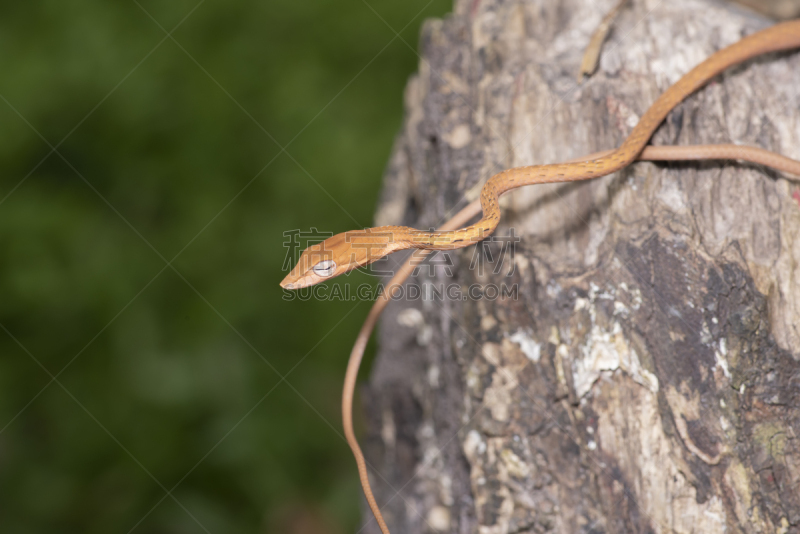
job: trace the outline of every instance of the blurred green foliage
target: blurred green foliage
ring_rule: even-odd
[[[279,285],[285,256],[283,231],[313,227],[336,232],[370,225],[382,174],[402,118],[402,90],[419,59],[363,1],[218,0],[46,1],[4,3],[0,28],[0,160],[3,174],[0,184],[0,324],[0,531],[17,533],[352,532],[358,528],[360,495],[354,462],[340,434],[339,397],[346,359],[368,302],[284,302]],[[367,0],[415,48],[422,19],[445,14],[452,4],[442,0]],[[371,280],[361,273],[346,283]]]

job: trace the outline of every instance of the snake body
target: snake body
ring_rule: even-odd
[[[632,163],[643,150],[656,129],[675,106],[726,68],[761,54],[793,48],[800,46],[800,21],[789,21],[753,34],[714,54],[694,68],[666,91],[654,102],[619,148],[608,154],[593,160],[571,163],[526,166],[509,169],[496,174],[489,179],[481,190],[480,201],[483,217],[474,224],[457,230],[429,232],[401,226],[388,226],[372,228],[371,232],[391,234],[400,248],[412,248],[432,250],[447,250],[465,247],[484,239],[494,232],[500,219],[499,197],[507,192],[520,187],[536,184],[585,180],[613,173]]]
[[[752,34],[712,55],[685,75],[654,102],[619,148],[567,163],[518,167],[501,172],[491,177],[481,190],[480,205],[474,201],[444,225],[446,230],[428,232],[401,226],[385,226],[340,234],[305,250],[298,263],[280,285],[287,289],[295,289],[317,283],[359,267],[397,250],[412,248],[428,251],[462,248],[487,237],[496,229],[500,219],[499,199],[502,194],[525,185],[583,180],[603,176],[621,169],[638,159],[646,160],[740,159],[766,165],[785,172],[800,175],[800,162],[761,149],[731,145],[672,147],[646,147],[651,136],[670,111],[680,102],[726,68],[762,54],[800,47],[800,19],[776,25]],[[376,301],[359,333],[349,359],[342,398],[342,412],[345,435],[355,457],[365,496],[383,534],[390,533],[371,490],[365,460],[357,441],[352,424],[352,401],[358,370],[369,337],[392,292],[411,274],[414,266],[408,259],[387,285],[383,297]],[[477,215],[479,206],[483,217],[474,224],[454,230]]]

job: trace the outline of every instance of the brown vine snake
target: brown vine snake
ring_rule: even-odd
[[[412,248],[422,249],[424,255],[433,250],[446,250],[466,247],[489,236],[499,223],[500,213],[498,201],[500,195],[516,188],[531,184],[586,180],[615,172],[637,160],[671,160],[732,159],[748,161],[800,176],[800,162],[757,148],[734,145],[717,145],[666,147],[646,146],[654,131],[677,104],[726,68],[762,54],[800,47],[800,19],[779,24],[752,34],[715,53],[680,79],[654,102],[619,148],[590,155],[567,163],[521,167],[505,170],[491,177],[481,191],[480,202],[473,202],[435,232],[427,232],[400,226],[386,226],[341,233],[305,250],[296,265],[280,284],[284,289],[297,289],[315,284],[368,264],[395,251]],[[348,363],[342,400],[342,413],[345,436],[355,456],[363,489],[368,503],[383,533],[390,533],[371,490],[365,461],[352,427],[352,401],[358,369],[371,331],[393,292],[412,272],[414,265],[409,259],[395,274],[373,306],[358,335]],[[481,211],[484,215],[476,224],[459,228]]]

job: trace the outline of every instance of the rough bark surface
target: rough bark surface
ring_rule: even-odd
[[[495,242],[480,250],[486,269],[472,265],[476,247],[441,256],[410,280],[430,298],[392,302],[382,321],[379,354],[364,396],[369,431],[364,440],[376,491],[393,533],[441,532],[495,534],[518,532],[800,532],[800,194],[796,182],[758,166],[731,163],[637,164],[615,175],[580,184],[527,187],[508,196],[498,235],[516,234],[520,239],[495,275],[503,243]],[[694,0],[634,0],[620,15],[603,52],[598,72],[580,87],[574,82],[582,51],[596,25],[617,0],[459,0],[450,18],[426,22],[419,73],[407,86],[405,123],[388,169],[377,223],[435,227],[474,197],[487,177],[507,167],[559,161],[618,146],[657,96],[705,56],[770,23],[728,5]],[[800,53],[770,55],[729,70],[674,110],[652,139],[654,144],[745,143],[800,158]],[[450,284],[517,287],[517,294],[468,300],[431,298],[431,291]],[[364,532],[378,532],[373,520]]]

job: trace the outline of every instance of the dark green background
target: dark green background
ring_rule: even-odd
[[[4,3],[0,25],[0,240],[0,351],[0,531],[19,533],[155,533],[352,532],[358,529],[360,496],[354,462],[340,434],[339,398],[346,357],[369,303],[284,301],[279,287],[285,255],[283,231],[313,227],[336,232],[370,225],[382,174],[402,118],[402,91],[419,58],[362,1],[208,0],[153,1],[52,1]],[[416,49],[422,19],[445,14],[452,4],[442,0],[368,0],[383,18]],[[170,31],[196,7],[169,40],[158,24]],[[373,280],[360,273],[349,284]]]

